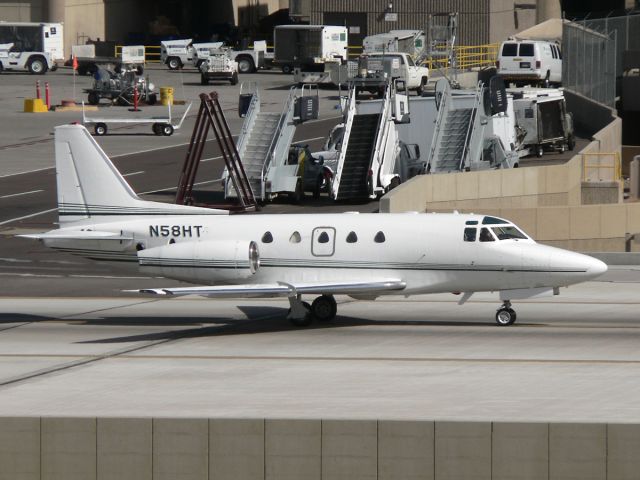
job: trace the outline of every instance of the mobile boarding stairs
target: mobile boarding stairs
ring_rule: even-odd
[[[275,194],[301,194],[304,188],[301,167],[298,163],[290,164],[289,151],[297,125],[309,120],[318,118],[319,99],[317,85],[304,85],[300,87],[292,87],[281,112],[262,112],[259,90],[255,84],[242,84],[239,102],[239,115],[245,119],[237,143],[237,149],[255,199],[260,202],[268,202]],[[225,198],[233,198],[237,196],[236,190],[232,182],[228,181],[229,177],[227,169],[223,175],[225,190]]]
[[[334,176],[331,186],[331,197],[337,201],[345,201],[374,199],[400,184],[400,177],[396,171],[396,161],[400,146],[396,123],[409,123],[409,102],[406,87],[401,80],[388,81],[384,89],[383,99],[379,113],[360,113],[358,109],[359,102],[356,98],[356,85],[351,85],[344,113],[345,121],[344,137],[341,144]]]

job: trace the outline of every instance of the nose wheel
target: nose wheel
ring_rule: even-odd
[[[517,315],[515,311],[511,307],[511,302],[508,300],[503,303],[503,305],[496,311],[496,323],[500,326],[508,326],[513,324],[516,320]]]

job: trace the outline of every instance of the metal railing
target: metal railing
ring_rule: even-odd
[[[475,68],[480,68],[490,66],[494,66],[497,58],[499,43],[470,46],[458,46],[454,47],[454,56],[456,63],[456,68],[463,70],[467,70]],[[425,58],[424,64],[431,69],[446,70],[452,66],[448,57]]]
[[[619,152],[601,153],[581,153],[582,163],[582,182],[616,182],[622,180],[621,160]]]

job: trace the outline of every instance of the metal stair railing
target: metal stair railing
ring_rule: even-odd
[[[227,169],[234,187],[238,195],[241,210],[256,209],[256,201],[243,166],[223,111],[218,100],[218,93],[213,91],[210,95],[200,94],[201,104],[183,166],[177,190],[176,203],[188,205],[193,203],[193,187],[209,130],[213,130],[215,136]]]
[[[269,169],[274,162],[277,143],[283,135],[284,126],[290,121],[292,120],[295,100],[296,98],[296,86],[290,88],[289,95],[281,113],[276,127],[275,134],[272,139],[266,153],[261,175],[261,198],[264,199],[266,194],[265,187],[265,180],[267,177]]]
[[[480,129],[480,108],[482,104],[483,90],[483,82],[478,82],[476,89],[474,104],[469,121],[465,138],[462,155],[458,167],[460,171],[464,170],[469,162],[470,152],[477,150],[479,145],[474,145],[477,143],[478,137],[477,133]]]
[[[344,129],[344,135],[339,150],[338,162],[336,168],[335,174],[331,186],[331,196],[335,199],[338,193],[346,155],[348,148],[349,140],[355,115],[356,115],[356,89],[352,87],[350,93],[347,106],[345,126]]]
[[[386,146],[388,137],[389,121],[388,117],[391,109],[390,107],[391,89],[390,84],[386,86],[382,110],[377,126],[376,136],[374,142],[375,146],[370,158],[369,165],[369,172],[372,172],[371,183],[369,193],[371,197],[375,196],[375,192],[377,185],[373,185],[373,179],[376,178],[376,184],[379,184],[379,176],[380,168],[385,160]],[[377,159],[378,163],[375,173],[374,171],[374,163]]]
[[[439,92],[436,89],[436,102],[438,102],[438,111],[436,119],[435,131],[433,137],[427,160],[427,166],[433,168],[438,166],[433,164],[434,160],[442,139],[450,105],[451,96],[450,93],[450,84],[444,80],[439,81],[441,82],[446,82],[446,87]],[[438,99],[438,94],[440,94],[439,102]]]

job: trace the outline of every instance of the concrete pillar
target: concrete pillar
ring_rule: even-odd
[[[0,480],[40,480],[40,418],[6,417],[0,419]]]
[[[560,0],[537,0],[537,23],[541,23],[552,18],[562,18],[562,14]]]
[[[42,418],[41,423],[41,480],[96,480],[96,418]]]
[[[265,421],[265,474],[266,480],[321,480],[321,457],[322,427],[321,420],[286,420],[275,419]]]
[[[210,467],[209,478],[213,480],[264,480],[264,419],[211,419],[209,425],[209,463]]]
[[[632,199],[636,199],[640,198],[640,156],[635,156],[630,165],[630,196]]]
[[[622,480],[637,477],[640,470],[640,458],[637,453],[640,451],[640,425],[634,424],[610,424],[607,428],[607,480]]]
[[[435,478],[439,480],[457,480],[464,479],[491,480],[491,430],[492,426],[490,422],[435,422]]]
[[[66,0],[48,0],[48,22],[56,23],[65,21],[65,12]]]
[[[492,435],[492,480],[548,480],[548,464],[549,460],[548,449],[548,423],[494,423]]]
[[[208,432],[209,424],[208,419],[159,418],[153,420],[153,480],[208,480],[209,476],[208,469],[208,449],[209,445]]]
[[[599,480],[606,480],[606,454],[607,450],[606,431],[607,426],[603,424],[549,424],[549,476],[550,480],[563,479]]]
[[[98,418],[97,423],[97,468],[99,480],[152,480],[152,420],[137,418]]]
[[[434,422],[426,421],[401,421],[379,420],[378,425],[378,480],[392,480],[396,479],[415,480],[434,480]]]
[[[322,420],[322,480],[377,480],[377,422],[373,420]]]

